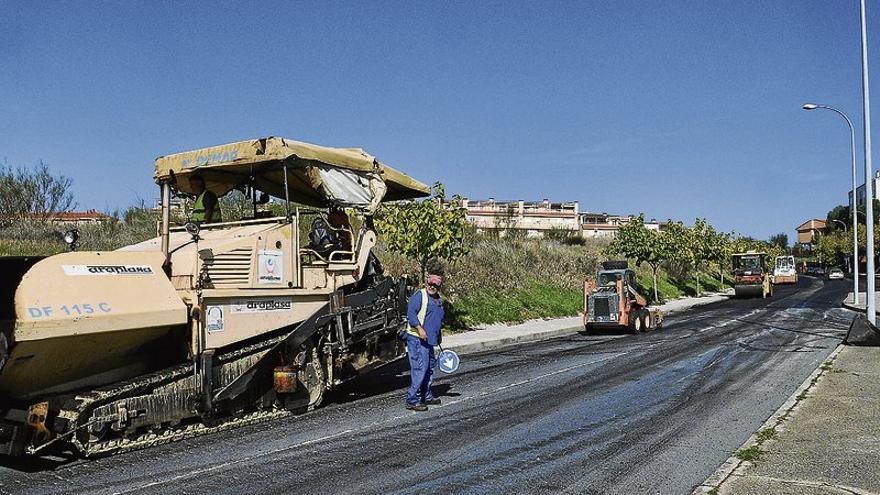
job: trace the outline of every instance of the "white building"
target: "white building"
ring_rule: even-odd
[[[496,231],[503,234],[511,230],[525,231],[527,237],[541,237],[553,229],[571,231],[573,235],[589,238],[613,238],[621,226],[635,217],[631,215],[617,215],[605,213],[580,212],[578,201],[554,203],[546,199],[539,202],[527,202],[522,200],[510,201],[500,201],[490,198],[486,200],[462,200],[462,206],[467,209],[466,217],[468,221],[475,225],[478,233]],[[646,228],[659,231],[663,225],[654,219],[645,222]]]
[[[585,212],[580,214],[580,226],[581,236],[585,238],[614,238],[621,226],[636,217],[633,215],[616,215],[605,213],[593,213]],[[658,231],[662,229],[662,224],[655,219],[644,222],[647,229]]]
[[[569,230],[575,233],[579,231],[579,205],[577,201],[573,202],[553,203],[546,199],[539,202],[527,202],[522,200],[510,201],[496,201],[493,197],[486,200],[463,200],[461,205],[467,209],[466,219],[476,226],[478,232],[498,231],[503,233],[508,230],[522,230],[530,237],[542,237],[548,230],[557,229]]]
[[[863,210],[865,203],[865,184],[857,187],[856,191],[857,193],[858,208]],[[878,186],[880,186],[880,171],[876,172],[874,177],[871,181],[873,188],[873,198],[877,199]],[[852,193],[851,189],[848,193],[848,204],[851,209],[852,207]]]

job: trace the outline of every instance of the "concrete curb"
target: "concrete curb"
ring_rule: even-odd
[[[845,309],[861,313],[867,313],[867,308],[862,308],[846,302],[845,301],[841,303],[841,306]],[[880,315],[880,310],[876,310],[876,314]]]
[[[516,335],[497,339],[458,345],[448,346],[444,346],[444,349],[453,350],[459,354],[467,354],[491,350],[520,343],[524,343],[550,339],[573,334],[582,330],[581,326],[550,330],[532,334],[520,335]]]
[[[707,495],[711,493],[718,493],[717,491],[733,474],[750,466],[751,462],[742,460],[736,457],[736,452],[758,445],[757,434],[768,428],[775,428],[782,422],[783,418],[793,410],[799,402],[798,397],[810,389],[825,372],[824,367],[833,361],[843,348],[844,344],[839,344],[826,359],[821,362],[817,367],[781,406],[737,449],[731,455],[721,466],[701,484],[696,487],[691,495]]]
[[[512,335],[484,341],[454,345],[443,346],[444,349],[452,350],[459,354],[467,354],[488,351],[513,345],[544,340],[571,335],[583,330],[583,327],[579,325],[525,334]],[[685,307],[678,308],[665,311],[668,316],[700,306],[726,301],[731,297],[726,294],[716,294],[702,297]]]

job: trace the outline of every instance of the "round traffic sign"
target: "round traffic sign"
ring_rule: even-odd
[[[459,368],[460,362],[458,355],[454,351],[448,350],[442,350],[437,359],[439,370],[445,373],[453,373]]]

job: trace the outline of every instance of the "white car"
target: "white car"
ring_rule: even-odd
[[[842,270],[838,268],[833,268],[829,271],[828,275],[828,279],[831,280],[842,279],[844,278],[844,274]]]

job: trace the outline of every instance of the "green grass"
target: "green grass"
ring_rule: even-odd
[[[568,316],[575,315],[582,310],[583,296],[580,290],[543,284],[535,284],[524,288],[505,291],[480,291],[457,299],[447,315],[447,322],[451,330],[458,330],[482,324],[501,322],[521,322],[529,319]]]
[[[762,453],[760,449],[757,445],[753,445],[753,446],[737,451],[736,457],[744,461],[754,462],[760,460]]]
[[[757,440],[759,444],[776,437],[777,433],[776,429],[772,427],[768,427],[758,432],[756,436]]]
[[[682,280],[676,278],[661,268],[657,276],[658,296],[660,301],[667,301],[679,298],[697,295],[696,280],[692,277],[686,277]],[[729,278],[725,276],[725,282],[722,286],[718,273],[713,273],[709,275],[701,275],[700,282],[700,293],[704,294],[708,292],[721,292],[730,286]],[[653,299],[652,273],[648,267],[640,267],[636,269],[639,291],[649,299]]]
[[[685,296],[682,290],[664,270],[659,270],[657,278],[657,282],[658,296],[661,301],[667,301]],[[637,280],[640,292],[649,299],[653,299],[653,281],[652,274],[650,269],[645,270],[637,270]]]

